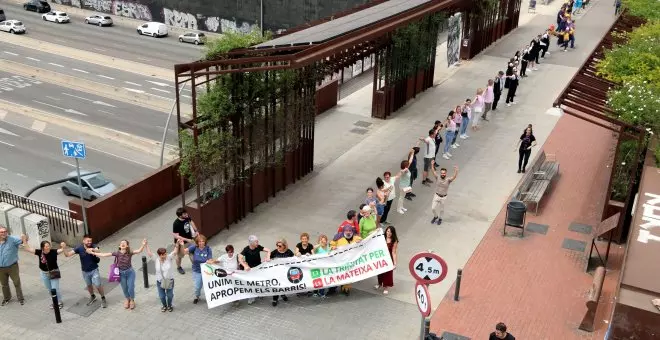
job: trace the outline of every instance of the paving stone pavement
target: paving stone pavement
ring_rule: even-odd
[[[414,282],[405,265],[414,253],[431,249],[448,260],[450,274],[447,280],[429,288],[436,307],[453,282],[453,273],[465,264],[500,211],[520,177],[515,171],[517,156],[512,150],[524,126],[532,122],[539,143],[544,143],[559,118],[546,113],[556,95],[576,71],[577,60],[586,58],[590,39],[599,40],[606,22],[580,26],[580,49],[559,57],[555,52],[540,69],[522,81],[518,94],[518,105],[508,108],[503,105],[483,129],[461,144],[452,161],[440,160],[439,165],[450,168],[459,164],[460,173],[450,192],[443,226],[429,225],[432,189],[416,183],[414,189],[418,196],[414,202],[405,201],[409,210],[404,216],[393,212],[392,220],[400,236],[399,265],[395,271],[395,285],[387,298],[375,293],[371,287],[376,279],[359,282],[350,298],[334,297],[323,302],[308,298],[295,298],[274,308],[265,299],[252,306],[224,307],[207,310],[203,301],[198,305],[191,304],[192,281],[189,274],[177,276],[175,286],[175,310],[172,314],[159,312],[156,288],[143,288],[140,270],[136,279],[137,310],[125,311],[121,306],[121,289],[115,288],[108,295],[109,306],[84,317],[66,311],[69,306],[85,296],[77,258],[61,259],[62,285],[65,307],[62,324],[55,324],[52,312],[48,309],[49,299],[38,277],[36,257],[22,252],[20,259],[22,278],[27,301],[25,307],[14,303],[0,309],[0,339],[31,338],[129,338],[159,339],[190,335],[215,339],[242,339],[246,338],[285,339],[306,334],[316,339],[412,339],[419,333],[419,313],[413,299]],[[343,98],[338,107],[318,117],[315,140],[315,171],[258,207],[243,220],[212,238],[210,242],[216,257],[228,242],[242,248],[249,234],[257,234],[265,246],[272,247],[277,237],[284,236],[294,245],[300,232],[309,232],[314,240],[320,233],[331,234],[343,219],[346,211],[355,208],[363,198],[364,192],[384,170],[394,171],[416,139],[426,134],[434,120],[442,118],[450,108],[473,96],[477,87],[485,87],[486,81],[505,65],[506,60],[521,43],[518,31],[535,32],[555,19],[539,10],[537,14],[521,13],[521,22],[527,23],[473,60],[465,62],[459,67],[446,68],[445,50],[438,50],[435,86],[419,96],[386,121],[370,119],[371,88],[367,87]],[[171,241],[171,224],[180,201],[175,199],[128,226],[101,243],[102,249],[113,249],[122,238],[136,243],[147,236],[152,247],[165,246]],[[104,258],[100,264],[105,275],[110,261]],[[550,3],[547,12],[556,11],[560,3]],[[191,263],[184,259],[184,266],[189,272]],[[366,130],[360,133],[350,132],[356,127]],[[136,269],[140,263],[139,257],[133,257]]]

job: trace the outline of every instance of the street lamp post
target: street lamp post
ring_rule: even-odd
[[[164,162],[164,151],[166,139],[167,132],[169,127],[170,120],[176,105],[176,98],[173,103],[170,111],[167,118],[164,129],[161,141],[160,162],[160,167],[162,167]],[[179,90],[179,98],[181,94],[181,93],[185,87],[186,83],[184,83]]]

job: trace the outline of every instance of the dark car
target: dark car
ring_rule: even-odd
[[[0,9],[0,22],[7,20],[5,15],[4,10]]]
[[[23,4],[23,8],[28,11],[34,11],[40,13],[46,13],[51,11],[51,8],[49,4],[45,1],[36,0],[32,0]]]

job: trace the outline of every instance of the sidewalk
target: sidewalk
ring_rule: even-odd
[[[461,143],[451,162],[441,160],[440,165],[449,168],[458,165],[462,171],[451,189],[444,223],[440,226],[429,224],[432,189],[416,183],[414,189],[418,196],[414,202],[406,202],[407,212],[404,216],[393,212],[391,220],[397,228],[400,240],[399,265],[395,272],[395,286],[386,298],[372,290],[375,279],[359,282],[350,298],[334,297],[321,303],[313,299],[293,297],[290,301],[274,308],[265,300],[252,305],[228,306],[207,310],[204,305],[191,305],[192,282],[189,274],[177,276],[174,315],[159,313],[155,287],[143,289],[139,270],[136,290],[138,309],[129,313],[121,307],[121,293],[117,287],[108,295],[109,307],[85,313],[70,307],[77,301],[84,301],[86,294],[82,287],[77,258],[62,261],[64,303],[63,324],[54,326],[52,312],[44,308],[50,303],[37,276],[36,257],[23,253],[20,260],[23,283],[28,303],[23,307],[13,304],[2,309],[1,337],[15,338],[19,336],[68,338],[89,337],[166,338],[193,334],[197,337],[232,339],[250,338],[285,339],[311,333],[318,339],[411,339],[419,335],[419,312],[412,297],[414,282],[407,269],[407,262],[414,253],[431,249],[448,261],[450,274],[464,266],[498,214],[520,177],[515,171],[517,155],[513,148],[524,126],[533,123],[535,134],[540,143],[546,142],[559,117],[543,114],[592,48],[589,40],[598,41],[610,23],[600,18],[589,19],[589,13],[580,27],[579,49],[565,54],[553,53],[539,69],[523,81],[518,92],[518,105],[508,108],[504,105],[482,130]],[[353,209],[363,200],[364,190],[375,183],[375,178],[387,170],[394,171],[418,137],[424,136],[435,120],[442,118],[450,108],[473,96],[477,87],[485,87],[486,81],[500,70],[520,44],[555,20],[553,15],[536,15],[533,22],[524,9],[520,16],[531,23],[519,28],[481,56],[456,68],[446,69],[445,51],[439,49],[435,86],[420,95],[386,121],[370,119],[371,90],[369,86],[344,98],[336,108],[321,115],[317,120],[315,140],[315,171],[257,208],[253,214],[214,237],[210,242],[216,257],[228,242],[239,249],[247,243],[247,234],[257,234],[264,246],[272,247],[277,237],[285,236],[293,245],[301,232],[308,232],[314,240],[321,233],[331,235],[348,210]],[[153,248],[171,243],[171,225],[179,200],[175,199],[103,242],[102,249],[112,250],[123,238],[135,243],[147,236]],[[451,286],[453,278],[448,279],[430,288],[435,305]],[[111,262],[105,259],[101,263],[103,275]],[[184,267],[189,273],[190,263],[184,259]],[[136,268],[140,261],[138,257],[133,260]]]

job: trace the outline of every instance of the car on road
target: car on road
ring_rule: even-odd
[[[104,177],[101,173],[92,174],[90,171],[85,171],[81,170],[81,182],[83,189],[83,198],[86,200],[93,201],[100,197],[108,195],[116,189],[115,185]],[[80,192],[77,180],[77,171],[68,173],[67,178],[72,178],[63,183],[61,189],[64,194],[68,196],[72,195],[73,196],[80,197]]]
[[[66,23],[70,22],[70,19],[67,13],[59,11],[53,11],[42,15],[42,19],[45,21],[49,21],[59,23]]]
[[[3,9],[0,9],[0,22],[7,20],[6,17],[6,16]]]
[[[178,38],[179,42],[186,43],[193,43],[196,45],[203,44],[205,43],[207,38],[206,37],[204,33],[198,33],[190,32],[181,35],[180,34]]]
[[[113,24],[112,18],[110,16],[98,14],[94,14],[96,15],[89,16],[85,18],[85,23],[87,24],[91,24],[101,26],[112,26]]]
[[[51,7],[50,6],[46,1],[40,0],[31,0],[23,4],[23,8],[27,11],[33,11],[39,13],[46,13],[51,11]]]
[[[26,33],[26,29],[22,22],[17,20],[8,20],[0,22],[0,31],[8,32],[13,34]]]
[[[166,25],[162,23],[154,22],[148,22],[137,27],[137,33],[140,35],[146,35],[154,37],[164,37],[168,35],[168,29]]]

